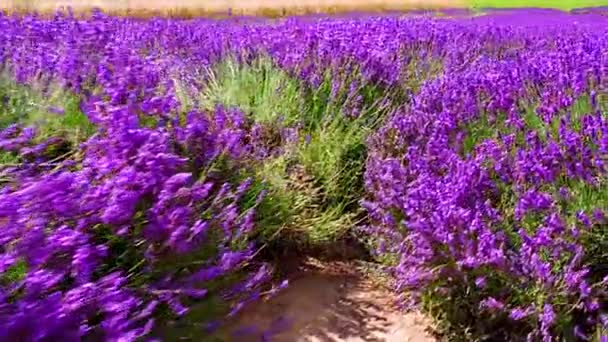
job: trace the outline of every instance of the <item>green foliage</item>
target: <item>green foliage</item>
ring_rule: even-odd
[[[22,91],[6,81],[2,81],[0,84],[0,129],[3,129],[10,125],[19,121],[23,118],[24,113],[30,111],[33,107],[33,103],[28,99],[28,95],[26,92]]]
[[[300,127],[300,143],[290,147],[281,157],[271,158],[255,166],[252,172],[260,187],[265,186],[270,190],[256,213],[259,227],[263,227],[259,237],[264,241],[269,241],[277,238],[295,241],[302,244],[321,243],[342,238],[356,223],[360,215],[357,201],[363,191],[362,175],[366,157],[365,138],[388,112],[388,106],[381,106],[389,100],[383,89],[365,85],[357,72],[339,81],[339,92],[332,94],[333,79],[328,71],[319,87],[313,88],[295,79],[275,66],[269,57],[259,57],[246,64],[230,57],[211,69],[206,86],[199,100],[209,110],[220,104],[229,107],[237,107],[250,116],[257,123],[268,126]],[[346,110],[349,103],[357,103],[357,117],[348,117],[352,113]],[[351,85],[355,86],[355,92],[349,92]]]
[[[219,103],[227,107],[237,107],[245,113],[252,115],[256,122],[265,123],[273,123],[282,118],[287,126],[302,119],[304,106],[303,100],[299,93],[299,84],[288,76],[286,72],[280,70],[273,65],[271,60],[267,58],[259,58],[244,66],[234,58],[227,58],[214,67],[209,74],[209,78],[200,100],[205,108],[211,110]]]
[[[23,260],[19,260],[5,271],[0,274],[0,284],[10,284],[18,281],[23,279],[27,272],[27,263]]]
[[[80,99],[75,95],[60,92],[52,95],[49,99],[41,98],[35,99],[40,101],[39,110],[29,112],[24,121],[24,124],[38,127],[38,137],[41,141],[51,137],[60,136],[69,142],[73,147],[85,140],[95,132],[96,128],[88,119],[86,115],[80,110]],[[62,109],[63,113],[53,113],[48,109],[53,106]]]
[[[569,10],[577,8],[592,7],[606,5],[608,3],[602,0],[524,0],[471,0],[470,3],[472,8],[527,8],[552,8],[565,10]]]
[[[452,283],[448,286],[442,286],[438,283],[431,290],[426,292],[422,299],[422,307],[436,323],[436,330],[442,334],[442,340],[458,342],[479,341],[510,341],[517,340],[517,335],[525,323],[518,323],[511,320],[504,314],[490,314],[479,309],[478,303],[497,289],[509,286],[498,276],[494,279],[488,279],[488,288],[481,290],[472,282]]]
[[[80,98],[73,94],[57,89],[43,93],[32,87],[15,83],[4,75],[0,79],[0,130],[12,124],[35,127],[37,132],[36,141],[43,141],[51,137],[59,137],[65,140],[73,147],[93,134],[96,129],[80,108]]]
[[[467,124],[465,128],[466,134],[463,142],[462,151],[462,155],[467,155],[473,152],[476,146],[486,140],[498,137],[498,134],[506,133],[508,129],[505,125],[506,116],[503,114],[499,114],[491,119],[488,115],[484,113],[476,120]]]
[[[214,296],[210,295],[199,301],[194,305],[190,306],[189,311],[177,321],[166,309],[163,320],[171,322],[166,326],[158,326],[152,334],[158,337],[164,341],[175,341],[182,340],[218,342],[229,341],[220,333],[211,335],[205,331],[208,323],[226,314],[229,309],[224,301],[218,296]],[[215,282],[214,288],[220,288],[229,284],[224,281],[224,283]]]
[[[18,163],[20,159],[19,156],[14,153],[5,151],[0,151],[0,166],[4,165],[8,165]]]
[[[604,213],[608,212],[608,177],[603,177],[594,185],[581,181],[564,180],[560,181],[554,189],[555,193],[559,190],[556,188],[560,186],[569,188],[570,195],[568,199],[559,202],[560,210],[565,216],[569,225],[576,223],[576,213],[580,211],[592,218],[594,209],[601,209]],[[591,271],[590,277],[593,283],[600,281],[603,277],[608,275],[608,225],[595,224],[590,229],[583,232],[583,236],[586,253],[586,258],[585,263],[590,265]]]

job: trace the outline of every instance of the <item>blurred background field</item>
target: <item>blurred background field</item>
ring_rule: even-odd
[[[257,341],[289,342],[306,341],[525,341],[608,341],[608,101],[608,7],[560,11],[605,5],[606,1],[436,0],[385,1],[307,0],[203,1],[118,0],[32,1],[0,0],[0,242],[0,335],[8,341],[137,341],[149,337],[172,341]],[[60,10],[73,7],[75,16]]]
[[[282,1],[276,0],[257,0],[247,1],[225,0],[186,0],[174,1],[152,0],[41,0],[9,0],[6,6],[10,9],[47,11],[62,7],[71,7],[77,11],[87,10],[93,8],[100,8],[106,11],[130,11],[138,13],[153,12],[159,12],[169,14],[176,12],[186,12],[192,15],[204,15],[210,13],[224,13],[230,10],[234,14],[252,15],[295,14],[326,12],[326,13],[348,11],[374,11],[449,8],[463,7],[467,5],[467,0],[286,0]]]
[[[231,12],[236,15],[254,15],[277,16],[295,14],[318,13],[323,12],[327,13],[357,11],[386,11],[449,8],[511,8],[522,7],[570,9],[577,8],[604,6],[608,5],[608,0],[449,0],[282,0],[256,0],[248,1],[226,0],[184,0],[174,1],[152,0],[4,0],[0,6],[10,10],[27,11],[34,10],[44,12],[54,10],[61,7],[70,7],[77,11],[85,11],[95,8],[101,8],[108,12],[128,12],[132,14],[138,14],[159,13],[169,15],[203,16],[210,14]]]
[[[593,7],[604,6],[608,5],[608,1],[604,0],[558,0],[560,1],[552,0],[468,0],[470,6],[481,8],[520,8],[524,7],[543,8],[555,8],[567,10],[576,8]]]

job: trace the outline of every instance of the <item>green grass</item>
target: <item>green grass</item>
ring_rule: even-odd
[[[31,99],[30,94],[26,91],[25,87],[20,87],[5,77],[0,77],[0,129],[3,129],[15,123],[21,122],[29,112],[37,110],[36,102]]]
[[[40,142],[52,137],[59,137],[65,140],[73,147],[85,140],[95,132],[96,128],[89,121],[85,114],[80,110],[80,100],[77,96],[61,90],[52,88],[48,93],[44,94],[31,87],[15,83],[5,76],[1,76],[0,81],[0,130],[12,124],[35,127],[37,132],[35,141]]]
[[[75,158],[78,146],[96,131],[96,127],[90,122],[87,117],[80,109],[80,99],[75,95],[56,89],[52,92],[44,93],[32,87],[15,83],[3,74],[0,78],[0,131],[15,123],[20,128],[29,127],[35,128],[35,135],[31,141],[26,144],[30,146],[49,142],[37,157],[53,163],[60,163],[67,158]],[[0,179],[0,184],[10,183],[14,180],[11,174],[4,171],[8,167],[15,167],[20,168],[33,161],[32,155],[23,155],[16,151],[0,150],[0,169],[3,175]]]
[[[282,117],[284,124],[291,125],[302,118],[304,107],[304,99],[300,96],[298,83],[289,77],[285,72],[274,67],[268,58],[261,58],[254,60],[249,66],[244,66],[233,58],[227,58],[210,71],[208,81],[200,99],[205,109],[212,110],[216,104],[221,104],[227,107],[237,107],[245,113],[250,114],[256,122],[265,123],[274,123]]]
[[[19,156],[14,153],[5,151],[0,151],[0,165],[14,164],[18,162],[20,160]]]
[[[608,5],[608,0],[471,0],[471,7],[476,8],[551,8],[569,10],[577,8],[594,7],[604,6]]]
[[[205,89],[198,100],[209,110],[220,104],[226,107],[238,107],[254,121],[262,125],[279,127],[299,125],[300,129],[300,142],[288,148],[285,154],[277,158],[272,158],[254,167],[254,177],[270,189],[265,202],[258,210],[258,216],[264,220],[257,225],[265,228],[261,233],[265,241],[276,237],[299,241],[303,244],[324,243],[341,238],[355,225],[359,211],[357,201],[363,191],[362,176],[366,156],[364,139],[386,113],[378,104],[378,95],[371,88],[361,87],[358,92],[370,99],[369,104],[364,104],[359,118],[347,118],[342,107],[347,97],[344,89],[337,97],[331,98],[331,80],[328,76],[318,89],[312,89],[276,67],[269,58],[261,57],[245,65],[232,58],[225,59],[210,70]]]
[[[26,119],[24,120],[24,124],[38,127],[38,136],[41,140],[56,136],[60,136],[69,141],[74,146],[85,140],[95,132],[96,128],[88,119],[84,113],[80,110],[80,100],[77,96],[68,94],[58,94],[57,97],[52,99],[52,103],[58,102],[62,106],[63,114],[51,113],[47,110],[39,110],[30,112]]]

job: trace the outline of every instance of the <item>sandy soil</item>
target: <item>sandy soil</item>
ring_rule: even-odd
[[[462,7],[466,4],[465,0],[174,0],[170,1],[164,0],[8,0],[4,0],[0,6],[9,8],[22,7],[35,8],[39,10],[48,10],[63,6],[70,6],[77,9],[97,7],[109,10],[122,10],[126,9],[143,10],[157,10],[161,11],[178,8],[185,8],[200,11],[216,12],[225,11],[230,8],[236,12],[253,13],[262,9],[305,9],[311,11],[335,8],[355,10],[362,9],[401,9],[424,8],[450,8]]]
[[[308,262],[305,269],[292,277],[290,286],[280,294],[266,302],[253,305],[242,312],[232,326],[228,329],[231,333],[230,341],[241,342],[260,341],[261,330],[271,330],[277,327],[279,332],[269,340],[273,342],[381,342],[427,342],[436,341],[426,332],[429,322],[421,315],[412,313],[406,314],[398,311],[394,306],[394,295],[376,284],[372,283],[349,263],[339,263],[323,264]],[[252,327],[250,332],[246,327]]]

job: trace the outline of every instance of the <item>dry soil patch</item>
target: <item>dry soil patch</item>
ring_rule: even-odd
[[[350,263],[333,262],[323,264],[312,260],[301,271],[291,276],[290,286],[277,296],[265,302],[254,304],[241,313],[233,324],[228,329],[231,333],[230,340],[240,342],[260,341],[261,332],[276,329],[281,331],[271,337],[270,342],[335,342],[340,341],[357,342],[361,341],[414,342],[426,342],[435,341],[427,332],[429,322],[422,315],[414,313],[405,314],[396,308],[394,294],[377,284],[373,283]]]

